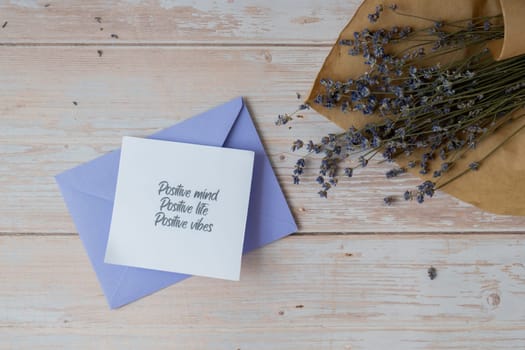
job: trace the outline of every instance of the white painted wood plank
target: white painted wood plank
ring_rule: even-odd
[[[248,44],[267,43],[322,44],[331,45],[337,37],[339,32],[354,13],[360,1],[356,0],[341,1],[337,0],[309,0],[265,1],[261,0],[233,1],[153,0],[92,1],[88,4],[81,0],[43,1],[27,0],[0,1],[0,27],[7,20],[6,28],[0,28],[0,43],[124,43],[169,44],[206,43]],[[112,37],[115,33],[119,38]]]
[[[290,144],[295,138],[314,139],[339,129],[319,116],[310,112],[290,129],[273,125],[277,114],[294,110],[297,104],[295,92],[306,93],[329,48],[299,48],[279,47],[257,48],[159,48],[129,47],[105,48],[101,58],[92,47],[3,47],[0,60],[0,126],[2,133],[0,144],[1,161],[0,168],[0,232],[36,232],[67,233],[75,230],[53,179],[55,174],[118,147],[123,135],[144,136],[240,95],[244,95],[302,232],[402,232],[521,231],[525,225],[525,217],[507,217],[488,214],[441,193],[424,205],[402,202],[387,208],[381,199],[386,195],[400,194],[420,181],[407,175],[395,180],[386,180],[383,173],[389,169],[389,164],[372,165],[348,181],[343,179],[327,201],[318,197],[315,164],[309,166],[303,185],[291,185],[291,171],[298,155],[290,154]]]
[[[414,235],[292,236],[250,254],[244,258],[240,283],[202,278],[192,278],[118,310],[109,311],[77,236],[0,236],[0,349],[115,348],[202,349],[404,349],[519,349],[525,347],[525,305],[522,301],[525,295],[525,236],[504,234],[468,235]],[[435,266],[438,274],[435,280],[428,279],[427,267]]]

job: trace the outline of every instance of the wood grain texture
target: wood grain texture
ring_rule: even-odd
[[[356,0],[341,1],[337,0],[316,1],[312,0],[263,1],[259,0],[237,1],[151,0],[91,1],[87,4],[81,0],[65,1],[41,0],[12,0],[0,2],[0,26],[7,20],[7,26],[0,30],[0,43],[75,43],[90,44],[94,43],[117,44],[137,43],[142,44],[250,44],[270,43],[304,45],[331,45],[346,22],[352,16],[360,1]],[[119,38],[111,36],[115,33]]]
[[[312,112],[290,129],[273,125],[277,114],[296,109],[295,91],[305,96],[333,41],[359,5],[360,0],[290,1],[232,0],[219,1],[157,0],[84,1],[14,0],[0,2],[0,243],[0,349],[100,348],[105,349],[367,349],[525,349],[525,266],[524,218],[495,216],[441,193],[423,206],[402,202],[386,208],[381,201],[385,195],[400,194],[420,181],[406,175],[392,182],[384,179],[388,164],[372,164],[349,181],[342,181],[327,201],[316,195],[315,164],[309,164],[302,185],[291,185],[290,171],[298,155],[289,153],[291,140],[316,138],[339,129]],[[116,311],[110,311],[53,179],[55,174],[117,148],[123,135],[145,136],[240,95],[244,95],[273,166],[302,232],[245,256],[240,283],[193,277]],[[435,265],[439,274],[433,282],[427,277],[427,268]]]
[[[294,93],[307,91],[319,65],[327,52],[328,48],[236,47],[215,48],[173,47],[127,47],[105,48],[103,56],[99,57],[94,47],[53,47],[3,47],[0,61],[0,128],[5,131],[0,141],[3,160],[0,170],[0,194],[4,199],[0,203],[0,232],[9,233],[37,232],[74,232],[74,228],[52,177],[60,172],[118,147],[123,135],[144,136],[240,95],[244,95],[302,232],[404,232],[521,231],[525,225],[525,217],[504,217],[483,212],[452,197],[441,193],[423,205],[401,201],[390,207],[384,206],[382,198],[387,195],[400,195],[407,189],[415,186],[421,181],[408,175],[394,180],[386,180],[384,174],[392,164],[372,165],[349,180],[345,179],[331,192],[329,200],[318,198],[315,180],[317,162],[310,162],[302,185],[294,186],[291,182],[291,171],[298,156],[289,152],[293,139],[317,139],[329,132],[336,132],[338,128],[314,113],[307,113],[304,119],[288,128],[274,126],[277,113],[295,110],[297,103]]]
[[[116,311],[109,311],[77,236],[38,237],[0,237],[0,291],[2,310],[0,314],[0,349],[42,348],[130,348],[186,349],[454,349],[516,349],[525,347],[525,305],[522,301],[525,295],[525,238],[521,235],[398,235],[388,240],[380,235],[345,236],[292,236],[251,253],[244,258],[240,283],[193,277]],[[437,278],[430,281],[426,271],[431,265],[437,268]]]

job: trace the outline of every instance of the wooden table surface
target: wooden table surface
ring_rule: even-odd
[[[296,109],[296,91],[305,96],[333,41],[359,5],[359,0],[292,1],[232,0],[225,1],[153,0],[89,1],[15,0],[0,2],[0,349],[64,348],[161,349],[525,349],[525,217],[507,217],[488,214],[441,192],[424,205],[402,202],[387,208],[382,202],[384,195],[400,193],[420,182],[409,175],[392,182],[383,177],[389,165],[373,164],[349,181],[342,181],[327,201],[317,197],[314,168],[308,168],[302,185],[292,186],[290,174],[297,155],[290,153],[291,140],[317,138],[338,128],[311,111],[290,129],[273,125],[277,114]],[[240,283],[194,277],[115,311],[110,311],[52,176],[118,147],[123,135],[144,136],[243,94],[300,229],[298,233],[245,256]],[[431,265],[437,269],[437,278],[430,281],[426,271]]]

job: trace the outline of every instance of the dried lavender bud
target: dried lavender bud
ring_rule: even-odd
[[[283,114],[285,115],[278,115],[278,117],[276,121],[275,120],[275,125],[279,125],[278,126],[287,124],[289,121],[293,120],[293,118],[287,114]]]
[[[386,178],[390,178],[397,177],[397,176],[406,172],[406,169],[404,168],[395,168],[386,172]]]
[[[360,156],[359,158],[359,162],[362,168],[366,167],[368,164],[368,158],[367,160],[364,156]]]
[[[444,148],[442,148],[439,153],[440,158],[441,160],[445,160],[447,157],[447,156],[446,152]]]
[[[297,149],[298,150],[302,148],[304,144],[302,140],[297,139],[297,140],[293,142],[292,146],[292,150],[294,153]],[[304,162],[304,159],[303,160]]]
[[[444,163],[442,163],[441,166],[441,172],[445,172],[449,170],[451,165],[449,164],[451,163],[446,162]]]
[[[298,110],[306,110],[310,109],[310,105],[306,103],[299,105]]]
[[[420,185],[418,186],[418,190],[422,193],[430,197],[432,197],[435,191],[435,183],[427,180]]]
[[[433,280],[437,277],[437,271],[434,267],[430,266],[432,267],[428,268],[427,272],[430,279]]]
[[[299,167],[296,165],[294,169],[293,174],[299,176],[297,175],[302,175],[304,171],[303,168]]]
[[[476,171],[479,170],[480,164],[477,162],[473,162],[469,164],[469,169],[474,170],[472,171]]]
[[[345,167],[344,172],[347,177],[352,177],[353,175],[353,168],[346,168]]]

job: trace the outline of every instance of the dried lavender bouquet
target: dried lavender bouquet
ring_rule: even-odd
[[[416,166],[422,175],[431,174],[431,178],[414,189],[410,189],[400,196],[407,200],[416,199],[420,204],[428,197],[432,197],[435,191],[469,172],[478,170],[486,159],[524,127],[519,128],[491,150],[451,177],[444,179],[444,175],[457,166],[458,160],[504,124],[522,116],[513,112],[525,105],[525,55],[495,62],[486,47],[486,43],[503,37],[504,31],[501,15],[479,17],[450,22],[404,13],[394,5],[385,8],[381,5],[367,18],[373,23],[379,20],[383,11],[393,11],[399,16],[414,17],[429,22],[427,27],[415,30],[410,27],[395,27],[357,32],[350,38],[342,38],[338,44],[347,47],[349,55],[362,57],[368,69],[360,76],[341,81],[326,77],[319,82],[325,90],[313,102],[327,108],[379,116],[360,128],[351,127],[343,132],[322,137],[319,142],[296,140],[291,147],[293,151],[306,149],[307,155],[298,159],[293,172],[293,182],[298,184],[310,154],[322,154],[317,181],[321,187],[318,193],[322,197],[327,197],[328,191],[337,184],[339,176],[352,177],[355,169],[364,167],[377,156],[382,156],[382,161],[401,163],[386,173],[386,178],[393,178]],[[277,116],[276,125],[287,124],[303,110],[311,108],[308,104],[302,104],[296,112]],[[454,52],[468,48],[472,53],[465,58],[455,59]],[[383,199],[389,205],[396,199],[390,196]],[[397,47],[396,54],[390,52],[393,46]]]

